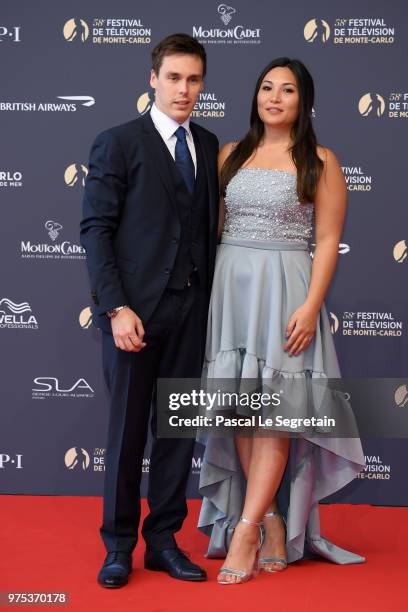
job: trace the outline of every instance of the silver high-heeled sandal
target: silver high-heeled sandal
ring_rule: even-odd
[[[229,568],[225,567],[220,569],[219,576],[222,575],[216,580],[220,584],[241,584],[248,581],[254,577],[258,574],[259,564],[258,559],[259,551],[259,547],[258,547],[253,568],[249,573],[243,570]],[[253,526],[255,526],[259,528],[261,524],[260,522],[254,522],[241,516],[240,521],[238,522]],[[233,576],[238,579],[233,581],[225,579],[228,576]]]
[[[259,560],[259,567],[266,572],[270,573],[274,573],[286,569],[287,565],[287,560],[283,558],[275,557],[261,557]],[[286,535],[286,525],[284,517],[278,512],[269,512],[264,515],[264,518],[280,517],[284,523],[285,533]],[[278,569],[274,569],[267,567],[272,565],[277,565],[281,567]]]

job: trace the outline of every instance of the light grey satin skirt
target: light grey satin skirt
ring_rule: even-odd
[[[210,302],[203,381],[204,386],[213,379],[257,379],[261,381],[297,379],[308,376],[314,378],[340,378],[340,373],[329,322],[324,305],[320,311],[314,340],[300,355],[291,357],[283,349],[286,327],[291,315],[306,299],[311,275],[311,260],[305,243],[240,240],[224,236],[218,248],[212,294]],[[291,439],[290,455],[278,496],[280,510],[287,518],[287,554],[289,563],[316,554],[340,564],[364,562],[365,558],[340,548],[320,535],[319,501],[337,491],[353,480],[364,466],[364,456],[359,438],[310,437],[306,434]],[[232,437],[221,438],[202,434],[198,440],[205,445],[199,488],[203,498],[198,527],[210,537],[207,556],[214,558],[225,558],[237,522],[242,512],[246,483]]]

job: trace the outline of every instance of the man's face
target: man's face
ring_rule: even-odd
[[[199,94],[203,88],[203,66],[201,58],[195,55],[185,54],[176,54],[164,56],[158,75],[152,69],[151,73],[150,84],[156,93],[155,101],[158,108],[167,115],[176,121],[181,124],[189,117],[193,109]]]

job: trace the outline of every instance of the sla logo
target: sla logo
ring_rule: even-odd
[[[312,43],[318,41],[326,43],[330,36],[330,27],[328,23],[324,20],[320,19],[312,19],[305,24],[304,31],[304,37],[307,42]]]
[[[376,93],[367,93],[362,96],[359,101],[358,105],[358,109],[360,113],[363,117],[368,117],[372,112],[375,117],[381,117],[385,110],[385,103],[384,99],[380,94]]]
[[[71,42],[76,39],[82,42],[86,41],[89,35],[89,28],[86,22],[82,19],[72,18],[65,23],[63,30],[63,34],[65,39],[69,42]]]
[[[402,263],[406,260],[407,256],[407,244],[405,240],[402,240],[395,244],[395,245],[393,249],[393,256],[396,262],[398,263]]]
[[[21,42],[20,39],[20,32],[21,26],[17,26],[11,27],[0,26],[0,43],[5,41],[10,40],[13,42]]]
[[[65,453],[64,460],[67,469],[72,470],[87,470],[90,464],[90,457],[88,451],[81,447],[72,447]]]
[[[63,227],[62,225],[54,221],[50,220],[46,221],[44,227],[48,230],[48,234],[52,241],[55,241],[59,234],[59,232]]]
[[[88,329],[92,324],[92,313],[90,307],[86,307],[86,308],[82,310],[79,316],[79,322],[82,329]]]
[[[149,93],[145,92],[138,98],[136,106],[137,106],[137,110],[138,112],[141,116],[147,113],[151,108],[152,104]]]
[[[38,329],[38,323],[34,315],[25,315],[25,313],[32,312],[31,308],[28,302],[16,303],[7,298],[2,298],[0,301],[0,329],[6,328],[13,329],[17,328],[24,329]]]
[[[337,316],[332,312],[330,312],[329,315],[329,317],[331,321],[330,330],[331,328],[331,333],[334,334],[338,331],[339,327],[339,320]]]
[[[234,13],[236,13],[236,9],[232,7],[225,4],[220,4],[217,9],[221,19],[225,26],[227,26],[231,20]]]
[[[78,379],[70,388],[62,388],[57,377],[36,377],[34,380],[34,386],[32,390],[32,395],[33,399],[58,398],[94,398],[94,391],[87,381],[83,378]]]
[[[0,456],[0,469],[6,469],[4,468],[13,466],[16,469],[23,469],[22,462],[22,454],[17,454],[13,456],[6,454],[1,453]]]
[[[86,165],[74,163],[67,167],[64,173],[64,178],[65,184],[69,187],[74,187],[75,185],[85,187],[85,180],[88,174],[88,169]]]

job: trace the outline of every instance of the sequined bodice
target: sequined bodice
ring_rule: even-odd
[[[225,208],[226,212],[224,230],[225,235],[233,238],[263,240],[270,240],[304,242],[311,238],[314,215],[314,204],[300,204],[297,197],[296,184],[296,176],[288,172],[271,169],[253,168],[245,168],[239,170],[227,186],[225,198]]]

